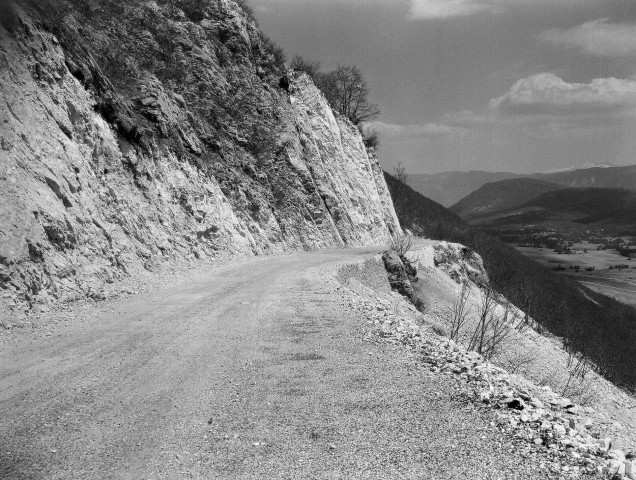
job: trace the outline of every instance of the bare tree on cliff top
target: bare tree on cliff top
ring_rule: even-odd
[[[318,77],[319,88],[323,91],[328,101],[334,109],[351,120],[356,125],[375,118],[379,115],[379,106],[368,102],[369,89],[360,70],[355,66],[339,66],[333,71]]]

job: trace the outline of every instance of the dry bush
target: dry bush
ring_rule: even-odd
[[[500,360],[499,362],[503,368],[511,374],[523,374],[536,358],[536,354],[529,352],[517,353],[519,352],[514,352],[513,356],[508,356],[505,358]]]
[[[577,352],[570,350],[569,353],[566,365],[568,372],[568,378],[562,390],[562,395],[567,396],[572,391],[578,391],[582,386],[585,381],[588,374],[593,370],[594,366],[585,356]]]
[[[468,349],[478,352],[487,359],[491,359],[498,351],[502,345],[508,338],[513,330],[513,326],[517,317],[510,303],[507,300],[500,304],[497,300],[497,294],[489,285],[483,294],[478,310],[478,316],[476,325],[469,342]],[[502,306],[504,310],[503,315],[498,312],[498,306]]]
[[[461,335],[469,319],[472,310],[469,301],[472,288],[468,282],[462,282],[462,288],[460,294],[452,305],[449,317],[449,338],[455,341],[459,341]]]
[[[364,132],[363,137],[363,141],[366,148],[373,148],[375,151],[379,147],[380,143],[380,137],[379,132],[374,130],[370,130],[372,131]]]
[[[292,59],[290,64],[290,68],[296,71],[305,73],[317,84],[317,78],[321,74],[320,70],[321,66],[319,62],[314,62],[306,59],[299,55],[295,55]]]
[[[389,248],[397,253],[400,257],[404,257],[411,249],[413,240],[412,235],[407,234],[403,233],[396,233],[391,239],[390,243]]]

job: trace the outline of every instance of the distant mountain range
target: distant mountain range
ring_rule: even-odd
[[[467,195],[476,190],[486,183],[513,178],[519,178],[525,175],[505,172],[468,171],[468,172],[453,171],[455,172],[445,172],[434,174],[408,174],[408,183],[411,188],[422,195],[431,199],[446,207],[451,206]]]
[[[636,189],[636,165],[617,167],[605,165],[599,165],[573,170],[569,169],[558,171],[528,175],[503,172],[470,171],[466,172],[446,172],[434,174],[410,174],[408,178],[409,185],[416,191],[447,207],[455,204],[468,195],[488,183],[497,182],[504,180],[526,178],[534,179],[559,185],[563,187],[587,187]],[[523,188],[530,188],[530,184],[524,184]]]
[[[547,174],[564,172],[584,169],[593,168],[611,168],[616,167],[616,165],[610,164],[587,164],[580,166],[574,166],[563,168],[547,170],[548,171],[540,172]]]

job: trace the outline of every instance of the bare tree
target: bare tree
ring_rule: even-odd
[[[511,314],[513,314],[510,304],[506,302],[502,305],[504,309],[503,315],[496,310],[499,305],[496,293],[489,284],[483,296],[478,311],[478,317],[476,326],[469,343],[469,350],[474,350],[481,354],[488,359],[492,358],[498,350],[502,343],[507,339],[511,332]]]
[[[398,217],[403,217],[406,213],[409,204],[408,185],[408,175],[404,166],[398,160],[397,166],[394,167],[393,171],[393,175],[398,181],[398,183],[392,194],[393,205]]]
[[[531,365],[536,358],[536,354],[532,352],[514,352],[514,355],[508,357],[503,360],[505,370],[512,374],[521,373],[525,371],[528,365]]]
[[[397,253],[400,258],[404,257],[412,248],[412,235],[405,233],[396,233],[391,239],[390,243],[389,248]]]
[[[394,169],[394,175],[397,180],[401,183],[405,185],[408,185],[408,174],[405,167],[402,165],[400,161],[398,161],[397,165]]]
[[[590,360],[582,354],[571,349],[569,349],[568,354],[567,367],[569,375],[568,374],[568,379],[562,390],[561,395],[568,396],[574,393],[579,393],[579,391],[583,390],[583,384],[589,372],[593,370],[594,366]]]
[[[459,297],[458,296],[451,308],[449,337],[454,341],[458,341],[461,334],[468,320],[471,313],[471,309],[468,303],[472,289],[468,282],[462,282],[462,288]]]
[[[375,118],[380,114],[378,105],[368,102],[369,89],[365,80],[360,70],[355,66],[345,66],[339,65],[335,70],[326,74],[318,76],[318,87],[324,92],[325,96],[332,107],[340,113],[348,118],[356,125]]]

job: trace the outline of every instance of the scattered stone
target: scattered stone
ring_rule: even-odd
[[[365,313],[375,315],[371,326],[373,333],[383,341],[411,347],[434,374],[452,375],[465,384],[468,390],[472,391],[476,403],[495,409],[499,421],[490,424],[517,441],[527,442],[529,451],[546,456],[547,469],[559,474],[563,478],[579,478],[583,476],[600,474],[602,478],[636,479],[636,460],[631,452],[626,454],[616,449],[612,450],[612,441],[600,433],[599,427],[594,427],[590,418],[582,416],[589,410],[573,404],[570,400],[559,396],[548,387],[515,387],[506,371],[488,362],[475,352],[468,352],[451,340],[437,335],[416,324],[413,319],[365,303],[362,308]]]

